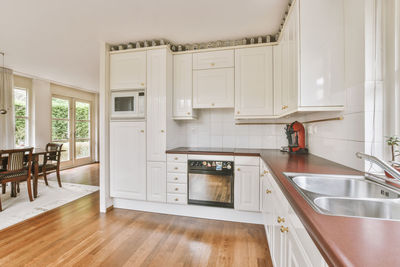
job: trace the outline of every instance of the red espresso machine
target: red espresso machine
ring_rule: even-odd
[[[308,150],[305,145],[305,130],[303,124],[297,121],[287,125],[285,129],[286,134],[288,141],[288,146],[284,147],[281,148],[281,151],[295,153],[299,153],[303,154],[308,153]]]

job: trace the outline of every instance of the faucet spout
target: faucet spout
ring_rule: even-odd
[[[382,160],[374,156],[362,153],[361,152],[357,152],[356,155],[359,159],[363,159],[373,163],[379,166],[393,177],[399,181],[400,181],[400,172],[395,169],[391,166]]]

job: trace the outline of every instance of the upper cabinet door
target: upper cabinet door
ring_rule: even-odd
[[[234,50],[221,50],[223,51],[204,52],[194,53],[193,56],[193,70],[206,69],[223,68],[234,67]]]
[[[273,116],[273,59],[272,46],[266,47],[237,49],[235,53],[235,117],[239,118],[242,117],[258,117]]]
[[[141,89],[146,87],[146,50],[141,52],[130,52],[110,55],[110,90],[136,89]]]
[[[140,200],[146,200],[146,145],[145,122],[111,122],[110,127],[110,193],[112,197],[117,197]]]
[[[300,106],[343,106],[345,98],[344,69],[344,0],[304,0],[296,1],[300,5],[299,9],[300,21],[300,51],[301,73],[301,91]]]
[[[282,43],[279,44],[273,47],[273,54],[274,58],[273,62],[274,66],[274,115],[280,115],[284,112],[283,109],[284,101],[282,98],[282,93],[283,85],[282,87],[283,75],[284,75],[282,70],[283,64],[282,51],[283,51],[282,47],[283,47]]]
[[[174,69],[173,73],[174,77],[173,82],[173,114],[175,120],[180,118],[185,119],[191,118],[197,114],[193,114],[192,97],[193,80],[192,77],[192,54],[183,54],[181,55],[175,55],[173,60],[174,62]]]
[[[147,84],[148,82],[147,91],[147,148],[147,160],[152,161],[166,161],[166,105],[167,67],[167,52],[164,48],[159,50],[152,50],[147,52]]]
[[[234,68],[223,68],[219,69],[199,70],[193,71],[193,108],[234,108]]]

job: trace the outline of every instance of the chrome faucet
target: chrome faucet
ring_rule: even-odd
[[[391,166],[382,160],[374,156],[366,154],[359,152],[357,152],[356,155],[359,159],[362,159],[367,160],[373,163],[374,163],[380,167],[385,171],[388,173],[399,182],[400,182],[400,172],[395,169]]]

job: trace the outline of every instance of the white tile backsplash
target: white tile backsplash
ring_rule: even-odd
[[[186,134],[187,146],[196,147],[214,147],[237,148],[267,148],[272,149],[279,148],[287,143],[284,131],[284,126],[268,125],[235,125],[233,109],[203,109],[198,111],[198,120],[183,122],[184,131]],[[285,141],[277,143],[277,140],[281,140],[282,137]]]

